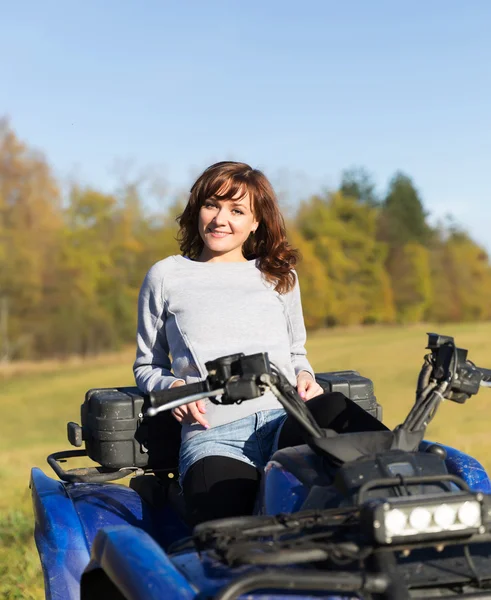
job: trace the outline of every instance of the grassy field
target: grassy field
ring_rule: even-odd
[[[26,365],[0,370],[0,405],[2,412],[0,423],[0,598],[34,600],[44,598],[41,570],[32,538],[32,515],[28,485],[30,467],[37,466],[50,473],[44,458],[51,452],[68,448],[66,437],[66,421],[79,421],[79,409],[86,390],[91,387],[134,384],[131,369],[133,351],[87,361]],[[409,328],[365,328],[317,332],[309,336],[308,348],[310,360],[317,371],[355,369],[374,380],[377,398],[384,408],[384,420],[390,427],[400,422],[413,402],[416,378],[425,352],[426,331],[433,330],[455,336],[458,345],[469,348],[469,357],[478,364],[491,367],[491,323],[441,326],[416,326]],[[473,455],[491,471],[491,439],[490,428],[491,394],[485,390],[463,406],[447,402],[441,408],[426,438],[447,443]]]

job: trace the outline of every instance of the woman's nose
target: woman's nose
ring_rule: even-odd
[[[227,222],[227,216],[226,211],[222,208],[216,212],[216,213],[213,220],[214,220],[216,225],[222,224],[226,224]]]

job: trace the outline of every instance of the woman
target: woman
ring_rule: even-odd
[[[200,381],[206,377],[205,363],[218,357],[239,352],[245,353],[268,352],[271,361],[284,373],[313,411],[322,426],[351,431],[384,428],[381,424],[340,394],[323,395],[306,356],[305,344],[306,336],[297,277],[294,270],[298,254],[287,242],[285,227],[272,186],[262,173],[243,163],[226,161],[214,164],[204,171],[192,187],[188,203],[179,219],[181,256],[171,256],[155,264],[148,273],[140,291],[136,360],[133,367],[137,386],[146,393]],[[173,415],[183,425],[179,468],[181,484],[191,521],[195,524],[212,518],[248,514],[252,511],[262,469],[276,448],[304,442],[272,392],[238,405],[217,406],[208,401],[201,401],[174,409]]]

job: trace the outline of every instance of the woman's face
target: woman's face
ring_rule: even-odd
[[[198,260],[204,262],[211,261],[236,262],[245,260],[242,251],[243,245],[251,233],[257,228],[258,224],[253,214],[249,194],[237,193],[231,200],[220,200],[210,199],[205,201],[199,212],[199,233],[205,245]]]

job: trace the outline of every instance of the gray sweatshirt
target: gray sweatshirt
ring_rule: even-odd
[[[133,369],[138,387],[145,392],[167,389],[179,378],[189,384],[204,379],[207,374],[205,362],[226,355],[241,352],[245,354],[268,352],[270,359],[287,377],[292,384],[296,386],[296,375],[303,370],[314,373],[306,357],[305,343],[306,337],[298,281],[292,291],[282,295],[274,291],[273,286],[264,279],[254,260],[245,262],[196,262],[181,256],[170,256],[152,266],[146,276],[140,291],[138,309],[137,354]],[[282,407],[272,393],[268,392],[263,396],[238,405],[218,406],[206,400],[206,419],[212,427],[234,421],[259,411]],[[183,426],[184,439],[204,428],[197,424]]]

